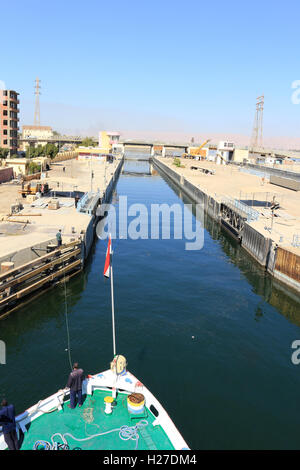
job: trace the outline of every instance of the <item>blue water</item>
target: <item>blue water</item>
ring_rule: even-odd
[[[287,449],[300,447],[298,433],[300,422],[298,399],[300,387],[300,366],[291,364],[292,342],[300,337],[300,319],[299,298],[277,284],[237,245],[206,216],[204,246],[200,251],[185,251],[185,240],[141,240],[121,239],[113,242],[117,352],[126,356],[129,368],[159,399],[192,449]],[[0,338],[7,343],[7,365],[0,365],[0,399],[4,396],[15,403],[18,413],[65,386],[69,370],[65,314],[64,289],[60,287],[46,293],[0,322]],[[85,271],[67,284],[67,305],[70,333],[72,361],[78,361],[87,373],[95,373],[109,367],[112,356],[110,285],[102,276],[107,242],[97,240],[94,246]],[[168,181],[158,174],[146,175],[149,169],[144,161],[130,166],[135,175],[120,176],[113,199],[116,209],[121,195],[128,196],[128,204],[176,203],[191,202]]]

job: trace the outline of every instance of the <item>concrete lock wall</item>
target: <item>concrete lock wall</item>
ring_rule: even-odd
[[[281,177],[273,175],[270,175],[270,183],[275,185],[279,186],[296,191],[299,191],[300,189],[300,180],[298,181],[294,179],[286,178]]]
[[[243,229],[241,244],[261,265],[266,266],[269,252],[272,243],[270,238],[265,238],[262,234],[258,232],[246,222]]]
[[[153,161],[158,168],[160,169],[186,193],[191,199],[197,203],[204,205],[204,209],[208,212],[211,217],[217,220],[219,220],[220,205],[214,198],[210,197],[199,188],[194,185],[185,179],[184,177],[168,167],[168,166],[159,161],[154,158]]]
[[[94,240],[95,230],[96,217],[91,215],[91,219],[87,227],[85,232],[83,242],[84,240],[84,252],[82,258],[83,256],[83,261],[87,258],[90,252],[90,250]]]
[[[278,169],[264,166],[256,164],[247,163],[246,167],[256,169],[266,174],[273,175],[285,178],[289,178],[295,180],[300,181],[300,174],[291,171]]]
[[[92,215],[89,222],[83,238],[84,246],[82,256],[83,262],[87,258],[90,252],[93,243],[95,238],[96,228],[97,224],[99,220],[99,217]],[[116,183],[122,167],[124,162],[124,156],[120,161],[116,170],[114,174],[112,175],[104,193],[102,202],[108,202],[110,198]]]
[[[114,187],[116,183],[124,163],[124,156],[120,161],[118,167],[117,167],[115,172],[111,177],[109,184],[107,186],[104,196],[104,201],[107,202],[111,195]]]
[[[198,203],[204,205],[204,208],[206,208],[206,203],[207,201],[206,194],[204,193],[198,188],[183,178],[183,188],[187,193],[190,197]]]
[[[209,196],[208,195],[207,204],[207,213],[213,218],[217,220],[219,220],[220,214],[220,203],[217,202],[213,197]]]

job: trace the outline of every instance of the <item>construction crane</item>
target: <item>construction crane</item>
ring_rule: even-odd
[[[191,154],[184,153],[183,156],[185,158],[194,158],[196,156],[200,155],[200,152],[203,147],[211,140],[209,139],[207,139],[207,140],[194,150],[193,149],[193,153]]]

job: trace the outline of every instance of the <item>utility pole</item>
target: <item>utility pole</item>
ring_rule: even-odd
[[[36,97],[35,104],[34,124],[36,126],[40,126],[40,104],[39,100],[40,90],[40,82],[41,82],[38,77],[37,77],[35,81],[35,91],[34,93]]]

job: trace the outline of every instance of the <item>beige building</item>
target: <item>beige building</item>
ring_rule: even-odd
[[[249,150],[247,149],[239,148],[235,148],[234,150],[233,157],[233,161],[235,162],[242,163],[249,160]]]
[[[13,170],[15,178],[19,176],[17,175],[25,175],[27,170],[28,165],[30,161],[29,159],[23,158],[6,158],[5,162],[6,166],[7,167],[11,167]]]
[[[41,166],[41,171],[45,171],[50,168],[51,163],[51,159],[48,157],[37,157],[32,159],[24,158],[6,158],[5,161],[5,166],[13,169],[14,176],[17,177],[20,175],[27,175],[28,171],[28,167],[31,162],[35,163]]]
[[[28,140],[28,142],[24,142],[23,140],[22,150],[26,150],[30,141],[30,144],[35,146],[40,145],[47,145],[49,138],[50,140],[53,136],[53,131],[51,127],[49,126],[24,125],[22,128],[22,139]]]

